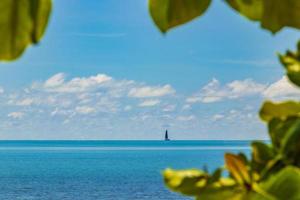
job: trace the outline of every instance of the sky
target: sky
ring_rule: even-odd
[[[291,29],[285,29],[275,35],[259,28],[259,24],[247,20],[232,10],[222,1],[214,1],[205,15],[183,26],[173,29],[165,35],[161,34],[151,20],[145,0],[103,0],[99,1],[85,0],[54,0],[51,19],[44,37],[38,45],[29,48],[18,61],[0,63],[0,139],[87,139],[124,140],[163,139],[165,129],[169,130],[170,139],[267,139],[267,130],[265,125],[259,118],[257,113],[263,101],[268,100],[276,101],[293,98],[299,98],[300,92],[284,77],[284,71],[278,61],[276,54],[294,48],[300,34]]]

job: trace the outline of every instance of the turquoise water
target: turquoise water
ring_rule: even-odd
[[[0,200],[7,200],[15,199],[28,200],[103,200],[173,200],[190,199],[168,191],[164,186],[160,172],[167,167],[179,169],[195,167],[201,168],[205,165],[211,170],[218,166],[223,164],[223,155],[225,151],[236,152],[249,152],[249,141],[170,141],[166,142],[162,141],[0,141]]]

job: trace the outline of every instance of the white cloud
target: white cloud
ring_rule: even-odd
[[[241,81],[237,80],[227,84],[228,89],[229,87],[230,98],[238,98],[243,96],[247,96],[256,94],[260,94],[266,87],[266,85],[258,83],[257,83],[251,79],[246,79]]]
[[[190,121],[195,119],[197,118],[193,115],[190,115],[186,116],[178,116],[176,119],[180,121]]]
[[[16,102],[16,105],[21,106],[29,106],[33,104],[34,100],[31,98],[26,98],[21,100],[20,100]]]
[[[45,81],[44,85],[46,88],[57,87],[63,84],[64,83],[65,75],[63,73],[60,73],[56,74],[48,79],[48,80]]]
[[[165,86],[160,86],[150,87],[152,86],[136,87],[131,89],[128,94],[129,97],[143,98],[150,97],[160,97],[173,94],[175,93],[175,90],[169,85],[163,85]]]
[[[75,114],[76,113],[72,110],[67,110],[56,108],[54,108],[56,109],[49,114],[53,117],[56,116],[62,116],[73,117]]]
[[[224,115],[220,114],[215,114],[212,118],[213,121],[217,121],[224,118]]]
[[[87,114],[90,113],[113,113],[132,110],[131,106],[122,105],[124,102],[129,103],[134,100],[129,97],[135,97],[139,98],[146,97],[161,97],[175,93],[175,90],[170,85],[158,86],[153,86],[131,80],[117,80],[105,74],[98,74],[94,76],[84,77],[75,77],[68,80],[64,73],[57,73],[44,81],[34,82],[30,87],[25,89],[21,92],[10,95],[7,101],[9,105],[29,106],[34,104],[36,106],[29,109],[36,109],[39,107],[45,108],[50,116],[63,115],[69,115],[73,113]],[[137,106],[144,107],[154,106],[160,103],[159,99],[150,99],[141,103]]]
[[[236,80],[229,83],[224,86],[221,86],[220,82],[216,79],[212,79],[208,84],[203,87],[200,91],[191,96],[186,99],[186,102],[191,103],[201,102],[204,103],[211,103],[220,101],[228,99],[235,99],[247,96],[255,95],[259,95],[263,92],[266,87],[266,85],[258,83],[257,83],[251,79],[240,80]]]
[[[176,106],[177,105],[170,104],[168,105],[166,105],[163,109],[164,112],[170,112],[175,110]]]
[[[96,111],[95,108],[87,106],[77,106],[75,109],[77,113],[83,114],[87,114],[94,113]]]
[[[76,77],[72,79],[69,81],[65,81],[65,76],[63,73],[59,73],[51,77],[42,84],[42,85],[38,83],[34,84],[34,88],[38,88],[43,89],[49,92],[58,92],[69,93],[84,92],[88,91],[93,90],[112,80],[112,77],[108,76],[105,74],[97,74],[96,76],[84,77]]]
[[[140,107],[150,107],[158,105],[160,102],[160,100],[146,100],[139,104]]]
[[[22,119],[24,115],[24,113],[22,112],[12,112],[7,115],[7,116],[14,119]]]
[[[289,82],[288,78],[285,76],[284,75],[281,79],[268,86],[263,93],[263,96],[266,98],[270,99],[274,99],[281,100],[279,99],[298,98],[299,100],[300,96],[300,89]]]
[[[0,87],[0,94],[4,93],[4,88],[2,87]]]

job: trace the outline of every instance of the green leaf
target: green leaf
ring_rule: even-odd
[[[300,198],[300,169],[295,167],[287,166],[289,167],[286,167],[276,174],[272,176],[265,181],[259,184],[259,187],[265,191],[265,192],[274,197],[274,199],[282,200],[286,199],[287,200],[299,200]]]
[[[300,6],[300,0],[225,0],[230,6],[241,14],[251,20],[258,21],[261,23],[262,28],[266,29],[274,33],[278,32],[280,30],[284,27],[291,27],[300,29],[300,14],[299,10]]]
[[[258,141],[255,141],[251,143],[252,149],[252,167],[255,171],[260,172],[265,168],[268,164],[275,156],[275,155],[272,148],[268,145],[262,142]]]
[[[13,60],[19,57],[24,51],[28,45],[32,44],[36,44],[42,37],[47,25],[48,20],[51,10],[51,0],[1,0],[0,5],[0,60]]]
[[[260,141],[255,141],[251,143],[252,149],[252,158],[255,162],[263,164],[267,163],[270,160],[274,158],[274,153],[270,145],[264,143]]]
[[[243,159],[239,156],[233,154],[227,153],[225,155],[225,161],[227,169],[237,182],[238,183],[242,185],[249,184],[251,183],[251,181],[247,167]]]
[[[281,152],[283,156],[284,154],[286,161],[287,159],[288,164],[291,164],[296,165],[300,164],[300,118],[297,118],[292,125],[288,130],[285,137],[282,139],[282,143]]]
[[[296,52],[287,51],[285,55],[279,55],[280,62],[284,65],[285,69],[286,69],[289,80],[298,86],[300,86],[300,40],[297,45],[298,47]]]
[[[289,117],[285,120],[282,120],[278,118],[275,118],[270,121],[268,125],[269,133],[269,134],[271,138],[274,149],[277,153],[279,151],[282,145],[282,141],[290,127],[294,124],[295,120],[297,120],[297,117],[295,117],[291,116],[293,117]]]
[[[149,8],[151,16],[154,22],[161,32],[165,33],[170,29],[176,26],[186,23],[203,14],[210,5],[211,0],[149,0]]]
[[[250,199],[251,194],[249,191],[249,193],[242,188],[237,186],[232,186],[234,187],[229,187],[211,188],[207,188],[203,189],[196,199],[199,200],[242,200]]]
[[[300,166],[300,117],[294,116],[290,117],[289,117],[285,120],[281,120],[277,118],[275,118],[269,122],[269,131],[272,141],[273,146],[281,160],[283,159],[284,163],[294,165]]]
[[[208,183],[213,183],[219,181],[219,180],[221,177],[222,173],[222,170],[223,169],[219,168],[215,170],[209,178],[208,181]]]
[[[300,114],[300,103],[292,101],[289,101],[281,103],[275,103],[268,101],[266,101],[260,110],[259,114],[262,120],[266,121],[267,122],[271,121],[274,118],[278,118],[282,120],[285,120],[287,117],[292,116],[299,116]]]
[[[182,170],[177,170],[167,169],[163,172],[164,180],[165,184],[172,190],[176,192],[179,192],[186,195],[195,196],[199,194],[200,188],[202,188],[206,185],[207,181],[207,174],[204,172],[196,169]]]
[[[241,14],[252,20],[260,20],[262,17],[264,10],[264,5],[262,0],[250,0],[246,1],[240,0],[226,0],[229,5],[236,10]]]

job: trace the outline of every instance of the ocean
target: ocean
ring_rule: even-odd
[[[161,173],[165,168],[170,167],[177,169],[194,168],[202,168],[205,166],[210,171],[224,164],[223,159],[224,152],[244,152],[249,154],[249,147],[250,141],[130,141],[0,141],[0,200],[47,200],[180,200],[191,199],[172,192],[167,189],[164,185]]]

